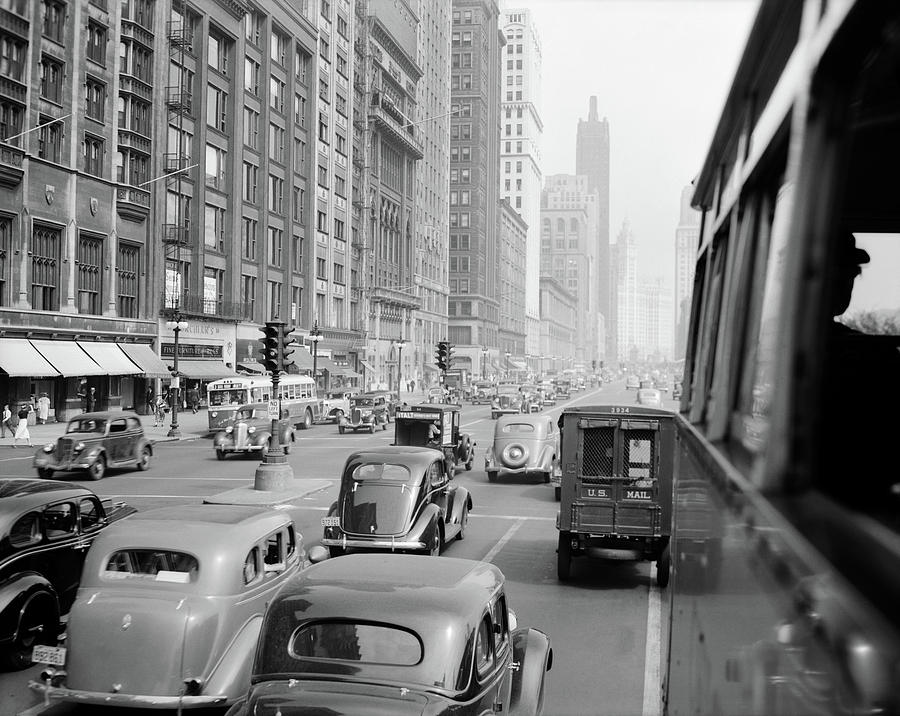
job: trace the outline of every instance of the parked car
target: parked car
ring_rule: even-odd
[[[471,470],[475,457],[475,441],[470,434],[460,431],[460,406],[455,404],[442,404],[425,403],[418,405],[408,406],[396,414],[394,445],[406,445],[431,447],[444,453],[447,472],[452,478],[460,465],[464,466],[466,470]]]
[[[496,482],[500,475],[539,475],[546,484],[553,480],[559,485],[558,459],[559,453],[559,430],[552,418],[547,415],[509,415],[500,417],[494,427],[494,440],[485,453],[485,470],[490,482]]]
[[[643,406],[658,407],[662,407],[662,396],[659,390],[651,388],[640,388],[637,392],[635,402]]]
[[[264,403],[252,403],[240,407],[236,412],[235,416],[224,429],[215,435],[213,445],[217,459],[224,460],[229,453],[246,454],[261,454],[269,449],[269,445],[272,438],[272,419],[268,417],[268,405]],[[287,410],[282,408],[281,418],[278,422],[279,433],[278,437],[285,454],[289,453],[295,440],[295,431]]]
[[[135,512],[134,508],[124,503],[101,498],[85,487],[70,483],[46,479],[0,478],[0,616],[0,659],[5,669],[22,669],[31,665],[35,647],[56,646],[59,629],[60,617],[68,612],[75,597],[85,556],[93,540],[112,524]]]
[[[505,383],[498,385],[496,392],[491,401],[491,419],[497,419],[500,415],[524,412],[522,408],[523,403],[522,399],[522,395],[518,384]]]
[[[53,442],[45,444],[34,456],[33,464],[40,478],[52,478],[58,471],[83,471],[91,480],[101,480],[109,468],[135,468],[139,470],[149,470],[153,450],[151,442],[144,433],[139,416],[129,411],[82,413],[68,422],[65,433]]]
[[[332,504],[326,517],[322,518],[324,533],[322,544],[330,549],[332,556],[342,555],[347,549],[359,548],[394,551],[416,551],[437,556],[447,541],[464,538],[469,512],[474,504],[468,490],[453,483],[446,467],[443,453],[432,448],[404,446],[386,446],[351,453],[343,468],[337,501]]]
[[[373,391],[373,395],[379,395],[384,397],[387,408],[387,420],[389,423],[393,420],[397,410],[399,409],[403,402],[400,398],[398,392],[385,390],[383,391]]]
[[[465,716],[499,713],[515,716],[537,716],[543,709],[546,673],[552,666],[553,656],[549,638],[537,629],[519,628],[515,614],[509,608],[504,575],[492,564],[461,559],[387,555],[353,555],[311,566],[279,591],[266,613],[253,668],[252,685],[245,698],[228,712],[228,716],[275,714],[409,715],[416,714]]]
[[[123,706],[177,709],[229,705],[250,687],[251,664],[265,609],[279,587],[309,563],[301,539],[288,513],[258,506],[194,504],[147,510],[106,530],[95,542],[85,561],[81,585],[69,617],[67,647],[58,649],[62,670],[47,672],[51,683],[33,682],[29,685],[52,699],[105,706]]]
[[[342,434],[351,429],[355,432],[361,429],[374,433],[375,427],[380,425],[382,430],[386,430],[389,421],[388,402],[384,393],[376,393],[372,392],[350,397],[350,412],[338,418],[338,431]]]
[[[359,394],[359,390],[339,390],[326,392],[323,402],[323,422],[338,423],[341,416],[346,415],[350,412],[350,398]]]

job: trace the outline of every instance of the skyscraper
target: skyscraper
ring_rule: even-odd
[[[681,197],[679,222],[675,232],[675,267],[674,304],[673,308],[674,322],[673,330],[675,338],[674,358],[683,357],[686,347],[687,325],[690,309],[690,298],[692,294],[694,274],[700,229],[700,213],[690,207],[690,203],[693,192],[693,185],[688,185],[682,190]]]
[[[525,281],[525,309],[527,332],[524,354],[530,361],[532,370],[538,369],[537,358],[540,352],[539,297],[540,253],[540,206],[542,185],[541,142],[543,127],[539,111],[541,96],[542,51],[539,37],[530,12],[524,9],[506,9],[501,15],[501,27],[506,39],[506,47],[501,56],[501,179],[503,183],[501,194],[520,215],[527,225]],[[523,349],[506,348],[520,355]]]
[[[588,120],[579,120],[576,139],[576,174],[588,176],[588,190],[597,192],[597,252],[596,291],[598,309],[605,319],[606,333],[606,355],[613,360],[617,355],[617,338],[616,283],[611,280],[609,212],[610,180],[610,143],[609,124],[606,118],[598,119],[597,96],[592,96],[590,100]]]

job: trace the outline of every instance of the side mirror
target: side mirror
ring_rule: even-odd
[[[329,558],[329,552],[323,545],[313,545],[308,551],[308,557],[311,562],[315,564],[323,561]]]

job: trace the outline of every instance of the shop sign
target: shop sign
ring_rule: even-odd
[[[223,347],[220,345],[208,345],[185,343],[179,341],[178,352],[179,358],[189,358],[222,359]],[[161,348],[161,357],[166,358],[171,358],[175,356],[174,343],[162,343]]]

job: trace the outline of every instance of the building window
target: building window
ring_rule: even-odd
[[[228,76],[228,55],[229,43],[226,38],[211,30],[209,34],[207,52],[207,62],[210,68],[215,70],[225,76]]]
[[[38,157],[57,163],[60,161],[62,140],[62,132],[63,126],[62,122],[53,122],[52,118],[42,115],[39,119],[39,123],[41,127],[38,131]]]
[[[248,147],[254,149],[258,149],[259,122],[260,114],[251,108],[245,106],[244,113],[244,144]]]
[[[262,27],[262,15],[250,7],[245,16],[245,37],[247,41],[259,48],[260,42]]]
[[[302,272],[303,260],[304,241],[303,237],[295,233],[292,237],[292,269],[296,272]]]
[[[282,283],[274,281],[268,281],[269,289],[268,295],[269,297],[269,309],[268,313],[271,320],[277,320],[280,315],[280,310],[282,298]]]
[[[210,144],[206,144],[206,167],[205,171],[206,185],[215,188],[224,190],[226,178],[226,165],[227,155],[225,150]]]
[[[277,214],[283,214],[284,186],[284,179],[273,175],[269,175],[269,210]]]
[[[244,87],[245,91],[253,95],[258,97],[260,88],[259,84],[260,80],[260,64],[251,58],[246,57],[245,60]]]
[[[323,232],[327,232],[328,228],[327,215],[326,213],[321,211],[317,211],[317,230]]]
[[[284,164],[285,146],[285,129],[275,124],[270,124],[269,135],[269,158],[281,164]]]
[[[224,301],[224,271],[215,268],[205,267],[204,272],[203,297],[203,313],[209,315],[217,315],[221,314]]]
[[[207,248],[220,252],[224,252],[226,213],[226,209],[206,204],[205,209],[204,244]]]
[[[101,307],[102,262],[103,250],[103,243],[101,239],[82,234],[79,238],[77,273],[77,284],[78,288],[77,305],[79,313],[84,314],[98,315],[102,312]]]
[[[291,321],[295,321],[298,320],[300,312],[302,308],[303,288],[295,286],[292,289]]]
[[[65,3],[58,0],[43,0],[42,5],[42,35],[47,38],[57,43],[62,43],[66,17],[66,7]]]
[[[83,145],[84,167],[85,173],[99,177],[103,176],[102,166],[104,153],[104,140],[100,138],[91,135],[85,134]]]
[[[256,277],[246,275],[242,275],[241,280],[241,302],[243,306],[243,318],[250,320],[254,319],[256,294]]]
[[[306,127],[307,102],[305,97],[299,94],[295,94],[294,109],[294,120],[297,125],[304,128]]]
[[[119,242],[117,253],[116,273],[117,277],[117,313],[120,318],[138,318],[139,275],[140,267],[139,263],[140,246]]]
[[[146,155],[131,149],[120,149],[116,155],[116,181],[121,184],[129,184],[133,186],[140,186],[148,180],[150,169],[150,158]]]
[[[346,182],[345,178],[337,174],[335,176],[335,194],[343,198],[346,198]]]
[[[58,310],[58,303],[57,292],[59,280],[59,270],[60,230],[35,224],[31,245],[32,258],[31,263],[31,283],[30,287],[31,309],[36,310],[54,311]]]
[[[42,98],[60,105],[62,97],[63,65],[56,60],[48,56],[44,55],[41,60],[40,66],[41,74],[40,94]]]
[[[339,263],[333,263],[333,282],[337,284],[345,284],[344,275],[344,265]]]
[[[106,66],[106,60],[107,38],[108,31],[106,27],[92,20],[89,20],[87,30],[87,58],[101,66]]]
[[[273,61],[285,67],[285,63],[287,44],[287,38],[278,32],[273,31],[271,35],[270,46],[270,56]]]
[[[294,64],[295,75],[298,81],[303,84],[307,84],[307,80],[309,72],[311,57],[312,56],[299,46],[296,48]]]
[[[85,82],[85,114],[89,118],[99,122],[103,122],[105,118],[106,86],[103,82],[89,77]]]
[[[283,253],[283,231],[275,227],[269,227],[269,264],[280,267],[282,263]]]
[[[245,216],[242,220],[242,254],[243,258],[253,260],[256,256],[257,235],[258,227],[258,222],[254,219]]]
[[[259,169],[255,165],[245,162],[243,176],[243,200],[254,204],[257,200],[258,174]]]
[[[318,279],[327,280],[327,262],[325,258],[317,257],[316,262],[316,276]]]
[[[270,103],[271,108],[280,113],[284,113],[284,105],[286,84],[282,81],[275,77],[270,77]]]
[[[207,88],[207,124],[222,132],[227,132],[227,92],[211,84]]]
[[[9,306],[11,302],[8,292],[9,290],[12,261],[12,232],[13,222],[10,217],[0,216],[0,306]]]
[[[305,203],[305,189],[295,186],[292,189],[293,203],[293,220],[299,223],[305,223],[305,211],[304,207]]]
[[[152,51],[129,40],[121,40],[119,51],[119,67],[121,73],[131,75],[140,79],[148,84],[152,84],[153,58]]]
[[[318,185],[324,188],[328,188],[329,184],[328,179],[328,171],[327,167],[321,164],[317,164],[317,181]]]
[[[345,222],[339,219],[335,218],[334,221],[334,238],[340,240],[345,240]]]

